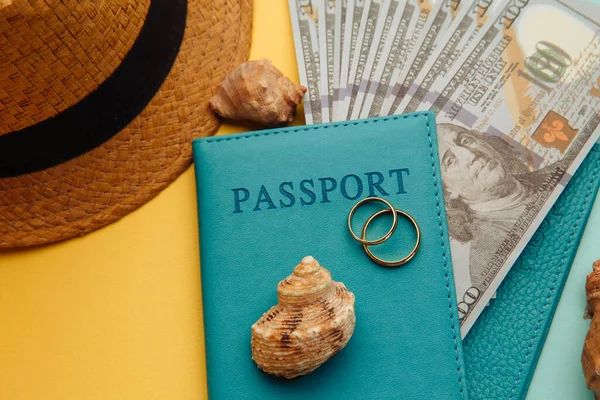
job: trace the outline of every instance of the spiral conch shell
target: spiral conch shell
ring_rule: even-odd
[[[266,312],[252,327],[252,357],[260,369],[270,374],[287,378],[292,378],[310,373],[320,366],[345,346],[353,333],[355,325],[354,296],[343,283],[332,281],[329,271],[321,266],[312,256],[307,256],[295,267],[293,274],[278,283],[278,304]]]
[[[255,122],[270,126],[280,125],[293,120],[296,107],[301,101],[303,96],[307,89],[303,86],[294,83],[287,78],[266,59],[245,62],[232,71],[228,77],[223,81],[216,94],[210,100],[211,108],[218,114],[225,118]]]

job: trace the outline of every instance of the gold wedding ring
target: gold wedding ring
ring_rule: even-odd
[[[378,239],[370,241],[366,239],[363,229],[363,234],[361,238],[356,235],[352,229],[351,224],[352,218],[357,210],[359,208],[366,203],[375,201],[384,203],[390,209],[384,209],[384,211],[389,212],[393,212],[394,208],[392,204],[388,201],[382,198],[376,197],[368,197],[361,200],[354,205],[349,213],[347,222],[350,233],[354,239],[364,245],[374,245],[379,244],[384,242],[391,237],[395,230],[397,226],[398,220],[396,213],[393,213],[393,221],[392,226],[388,232],[382,237]]]
[[[361,243],[366,254],[377,264],[388,267],[393,267],[403,265],[412,259],[416,254],[420,246],[421,235],[419,226],[413,217],[406,212],[395,208],[392,204],[383,198],[375,197],[368,197],[356,203],[349,212],[347,223],[350,234],[355,240]],[[415,245],[408,255],[398,260],[392,261],[384,260],[374,255],[368,246],[380,244],[388,240],[396,230],[398,221],[398,215],[402,215],[411,221],[416,231],[417,237]],[[358,208],[367,203],[375,201],[383,203],[389,207],[378,211],[369,217],[362,229],[361,237],[358,237],[353,231],[351,225],[352,219]],[[367,230],[371,222],[379,216],[391,212],[393,215],[393,221],[392,226],[388,232],[382,237],[378,239],[370,241],[366,239]]]
[[[411,221],[416,231],[417,237],[416,243],[411,251],[407,256],[395,261],[388,261],[381,259],[374,255],[366,244],[363,244],[363,248],[369,257],[375,262],[380,265],[388,267],[393,267],[403,265],[412,259],[416,254],[420,245],[420,228],[412,216],[402,210],[394,209],[394,215],[399,214],[404,216]],[[369,224],[380,215],[391,212],[389,209],[383,209],[372,215],[366,222],[362,231],[362,238],[365,238]]]

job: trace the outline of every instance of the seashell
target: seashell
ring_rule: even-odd
[[[596,398],[600,398],[600,260],[593,262],[593,272],[587,275],[586,282],[587,311],[586,314],[592,319],[589,330],[585,339],[581,358],[584,375],[588,389],[593,390]]]
[[[332,281],[330,272],[324,268],[311,256],[306,256],[295,268],[292,275],[279,282],[277,289],[279,303],[266,312],[252,327],[251,349],[253,359],[261,370],[270,374],[290,379],[313,371],[346,346],[353,333],[355,325],[354,296],[343,283]]]
[[[232,71],[221,84],[215,96],[210,99],[211,108],[218,114],[228,119],[249,121],[271,126],[280,125],[293,120],[296,107],[301,101],[303,96],[307,89],[303,86],[292,82],[286,77],[267,59],[245,62]]]

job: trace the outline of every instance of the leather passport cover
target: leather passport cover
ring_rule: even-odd
[[[600,145],[595,145],[581,165],[497,291],[497,296],[483,312],[463,342],[471,399],[524,399],[528,388],[574,258],[590,212],[600,185]],[[581,296],[585,297],[584,282],[581,282]]]
[[[193,142],[198,195],[201,254],[201,270],[209,397],[216,399],[467,399],[467,393],[442,190],[440,179],[434,116],[431,112],[305,127],[294,127],[231,136],[200,139]],[[312,255],[356,296],[356,329],[347,346],[326,363],[309,375],[290,380],[268,376],[259,370],[251,358],[251,325],[277,301],[276,287],[306,255]],[[348,212],[358,200],[371,195],[384,197],[397,207],[411,214],[420,226],[422,237],[420,250],[410,262],[398,268],[386,268],[373,263],[349,233],[346,224]],[[388,258],[406,255],[412,246],[412,236],[398,231],[411,232],[401,217],[398,230],[390,240],[374,251]],[[388,230],[391,218],[381,217],[381,232]],[[357,232],[363,226],[357,214]]]

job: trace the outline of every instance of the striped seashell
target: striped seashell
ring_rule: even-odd
[[[269,126],[277,126],[293,120],[296,108],[307,90],[304,86],[294,83],[286,77],[267,59],[245,62],[232,71],[228,77],[222,82],[217,92],[210,100],[210,104],[213,111],[225,118],[236,120],[255,122]]]
[[[311,256],[307,256],[295,267],[293,274],[278,283],[278,303],[264,314],[252,327],[252,357],[260,369],[267,373],[289,379],[312,372],[343,348],[352,336],[355,325],[354,296],[343,283],[332,281],[330,272],[324,268]]]

